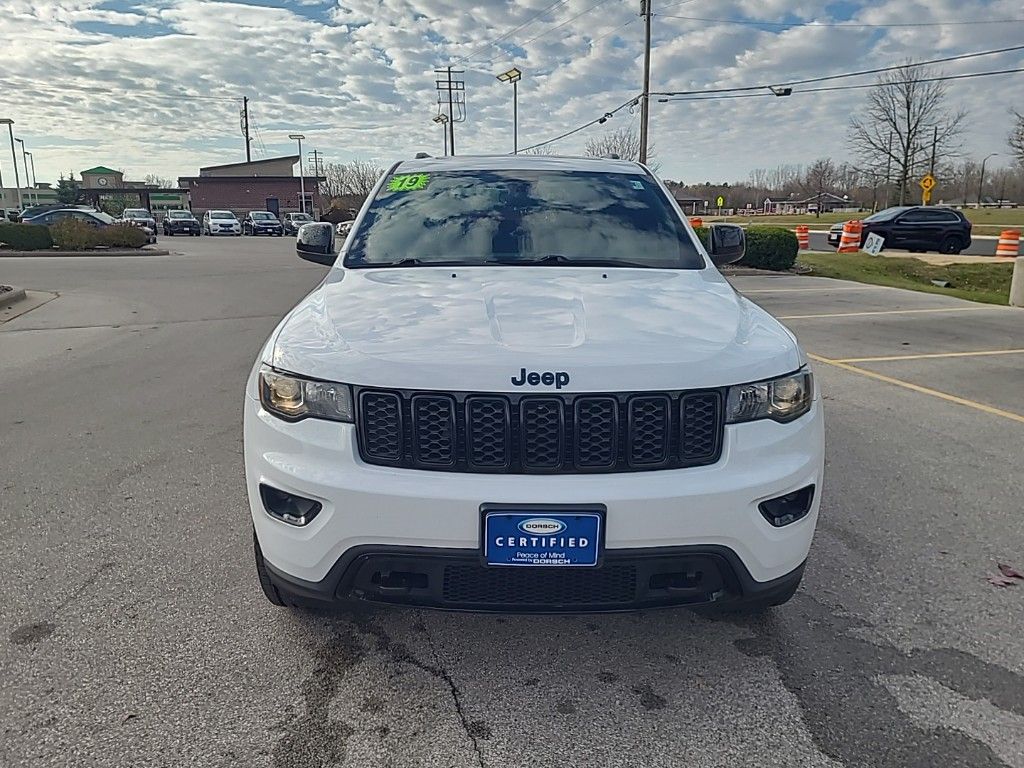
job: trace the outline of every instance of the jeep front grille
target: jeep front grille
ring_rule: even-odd
[[[722,395],[718,390],[689,392],[533,395],[391,391],[357,388],[357,426],[360,456],[369,464],[444,471],[522,474],[625,472],[709,465],[719,460],[723,434]]]

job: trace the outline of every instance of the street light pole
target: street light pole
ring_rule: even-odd
[[[507,71],[496,76],[500,82],[509,83],[513,84],[513,143],[514,149],[513,154],[518,154],[518,83],[522,77],[522,71],[515,67]]]
[[[289,138],[298,142],[298,149],[300,172],[300,209],[301,213],[306,213],[305,208],[304,174],[303,166],[302,141],[306,136],[299,134],[290,134]]]
[[[26,185],[29,185],[29,180],[28,163],[25,143],[23,139],[15,137],[15,141],[21,144],[23,162]],[[30,190],[29,198],[31,204],[32,199]]]
[[[24,207],[20,184],[20,180],[18,170],[15,147],[15,139],[13,133],[13,120],[8,118],[1,118],[0,123],[8,125],[12,162],[14,167],[16,191],[17,195],[19,210],[22,210]]]
[[[999,153],[991,153],[983,159],[981,166],[978,190],[977,203],[977,207],[980,211],[985,171],[985,166],[987,161],[990,157],[997,156]]]
[[[38,204],[38,193],[36,183],[36,177],[34,167],[34,156],[32,152],[28,152],[27,155],[29,159],[31,172],[31,177],[30,198],[34,204]]]

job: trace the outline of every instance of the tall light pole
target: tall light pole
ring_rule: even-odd
[[[32,152],[26,152],[29,159],[31,172],[31,176],[30,199],[34,204],[38,204],[38,194],[36,184],[36,179],[34,167],[34,157]],[[29,182],[27,178],[25,182]]]
[[[15,141],[19,143],[21,147],[26,185],[27,187],[29,184],[29,178],[27,154],[24,140],[19,138],[15,137]],[[30,190],[29,196],[30,204],[31,204],[32,199]]]
[[[496,76],[499,81],[505,83],[511,83],[513,86],[513,141],[514,149],[513,154],[518,154],[518,83],[522,77],[522,72],[517,68],[513,68]]]
[[[15,174],[15,181],[19,210],[24,208],[17,163],[15,147],[15,139],[13,133],[13,120],[8,118],[0,118],[0,125],[5,124],[8,126],[9,135],[12,160]]]
[[[301,197],[300,202],[300,211],[306,214],[305,207],[304,174],[302,155],[302,141],[306,136],[299,134],[290,134],[289,138],[298,142],[298,149],[300,172],[300,193]]]
[[[999,154],[997,153],[991,153],[983,159],[981,166],[978,190],[977,203],[977,208],[980,209],[985,172],[985,166],[988,159]]]
[[[447,124],[449,120],[448,115],[444,113],[439,113],[433,118],[433,122],[437,123],[442,127],[443,135],[444,155],[445,157],[449,156],[448,133]]]

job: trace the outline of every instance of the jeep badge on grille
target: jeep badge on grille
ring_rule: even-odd
[[[569,374],[563,371],[552,372],[552,371],[539,372],[535,371],[528,371],[522,367],[517,379],[514,375],[511,379],[511,383],[516,386],[523,386],[527,384],[535,386],[537,385],[554,386],[558,390],[569,384],[570,379]]]

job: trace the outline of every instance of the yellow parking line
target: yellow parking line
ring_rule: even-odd
[[[997,350],[933,353],[853,358],[836,359],[832,362],[849,363],[881,362],[926,359],[1005,355],[1024,353],[1024,349],[1005,349]]]
[[[813,354],[807,354],[812,360],[829,365],[910,390],[974,409],[1024,424],[1024,415],[1007,411],[972,400],[960,397],[861,368],[836,360],[823,357]]]
[[[853,317],[887,315],[913,314],[979,311],[995,309],[1005,309],[996,305],[991,306],[935,308],[921,309],[895,310],[869,311],[842,313],[831,313],[802,315],[780,316],[777,319],[784,320],[811,319]]]

